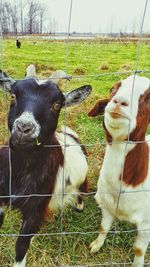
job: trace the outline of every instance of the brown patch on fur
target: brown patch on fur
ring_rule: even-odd
[[[45,219],[46,220],[48,220],[52,218],[53,217],[53,213],[52,212],[49,208],[48,205],[45,209],[45,215],[44,213]]]
[[[111,134],[110,134],[105,126],[104,119],[103,121],[103,127],[105,131],[105,134],[107,142],[111,144],[112,142],[112,138]]]
[[[147,144],[148,143],[138,143],[127,155],[125,161],[123,174],[123,178],[122,180],[128,185],[130,185],[134,187],[142,183],[143,183],[146,178],[148,170],[149,152],[149,148]],[[150,87],[145,93],[145,94],[140,97],[139,101],[139,105],[137,117],[136,122],[136,127],[134,131],[130,134],[129,139],[129,140],[134,141],[145,141],[145,135],[150,119]]]
[[[121,82],[121,81],[118,82],[114,84],[114,85],[110,90],[110,99],[116,94],[122,83]]]
[[[133,250],[136,256],[139,257],[143,256],[143,252],[141,248],[135,247],[134,246]]]
[[[137,143],[133,150],[130,151],[127,155],[125,161],[123,173],[123,177],[120,176],[120,180],[121,180],[126,184],[135,187],[140,184],[143,183],[146,178],[148,170],[148,169],[149,149],[147,144],[145,143],[139,143],[138,145]]]
[[[64,162],[64,157],[61,146],[60,145],[55,135],[52,137],[51,144],[52,146],[49,151],[50,151],[49,158],[49,163],[48,161],[49,167],[49,171],[51,179],[50,182],[50,191],[48,192],[52,193],[54,189],[56,180],[57,173],[59,168],[59,166],[63,166]]]
[[[129,139],[133,141],[144,141],[145,139],[145,135],[148,125],[150,121],[150,87],[145,93],[145,94],[140,97],[139,101],[139,105],[137,117],[136,122],[136,126],[135,130],[131,133]]]
[[[80,185],[79,190],[81,193],[82,195],[82,192],[85,193],[89,192],[88,182],[87,177],[86,177],[85,181]]]
[[[92,109],[88,112],[88,116],[90,117],[94,117],[98,115],[103,115],[104,113],[105,108],[109,101],[109,98],[105,98],[105,99],[98,100]]]

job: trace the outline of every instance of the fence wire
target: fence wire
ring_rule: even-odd
[[[114,224],[113,229],[108,232],[112,235],[112,240],[109,260],[105,263],[87,263],[83,265],[82,264],[74,263],[74,265],[63,265],[63,238],[66,236],[73,236],[71,235],[80,236],[84,236],[98,234],[100,231],[65,231],[64,224],[64,210],[62,207],[60,216],[60,231],[56,232],[47,233],[38,233],[33,235],[39,237],[45,236],[44,237],[48,236],[49,237],[56,236],[60,237],[59,254],[58,267],[85,267],[112,266],[130,266],[131,262],[116,262],[114,258],[114,254],[115,240],[117,234],[131,234],[137,232],[136,228],[129,230],[118,230],[116,221]],[[136,62],[135,70],[131,71],[112,72],[96,74],[85,75],[69,76],[68,72],[69,64],[69,50],[70,38],[69,40],[70,32],[71,22],[73,6],[73,0],[70,0],[70,8],[68,21],[68,25],[66,47],[66,68],[67,78],[72,79],[81,79],[102,77],[104,76],[133,74],[134,76],[132,89],[131,104],[133,100],[133,98],[135,75],[139,73],[150,73],[150,70],[138,69],[141,43],[143,28],[148,2],[149,0],[145,1],[143,13],[139,33],[139,39],[137,43],[136,58],[135,60]],[[10,223],[9,233],[0,233],[0,237],[9,237],[28,236],[32,236],[32,234],[28,235],[16,234],[13,228],[12,217],[12,208],[11,201],[17,196],[12,194],[11,189],[11,183],[12,185],[11,176],[12,178],[11,169],[11,165],[10,148],[9,151],[9,166],[10,170],[9,189],[9,196],[0,196],[0,198],[10,198],[9,213],[9,217]],[[119,202],[121,194],[132,194],[132,191],[122,190],[123,171],[124,169],[125,157],[128,145],[142,143],[147,141],[143,141],[133,142],[129,140],[130,126],[129,122],[128,136],[128,140],[125,142],[118,142],[118,144],[123,143],[125,144],[124,154],[124,158],[122,163],[122,167],[120,188],[118,192],[106,192],[100,191],[100,194],[116,194],[117,198],[116,213],[116,217],[117,217]],[[8,115],[8,109],[5,84],[3,90],[3,95],[6,119]],[[19,196],[21,198],[35,197],[39,197],[52,196],[53,194],[31,194]],[[100,141],[100,139],[98,143],[86,143],[80,144],[90,148],[96,145],[107,145],[106,141]],[[0,47],[1,57],[1,69],[3,69],[3,64],[2,66],[3,58],[3,42],[2,27],[1,30],[1,43]],[[63,207],[64,196],[68,194],[64,192],[64,186],[63,188],[65,174],[63,170],[62,189],[62,195],[61,193]],[[66,152],[66,147],[75,145],[68,145],[66,141],[66,135],[64,135],[64,157]],[[64,120],[65,124],[65,132],[66,134],[67,116],[67,110],[65,106]],[[88,196],[92,196],[96,193],[96,189],[91,191],[93,192],[83,193],[83,195]],[[150,192],[150,188],[149,190],[135,190],[134,193]],[[66,82],[65,92],[68,92],[68,80]],[[138,231],[146,231],[150,231],[150,229],[139,229]],[[0,144],[0,147],[9,147],[9,145]],[[11,254],[11,266],[13,263],[13,254]],[[51,145],[46,145],[47,148],[56,147]],[[132,107],[131,105],[130,115],[132,116]],[[145,264],[145,266],[150,266],[150,262]],[[0,5],[2,8],[2,0],[0,0]],[[0,10],[1,20],[2,19],[2,15]],[[8,140],[9,138],[9,131],[8,133]],[[11,251],[11,244],[10,246],[10,253]],[[150,142],[150,138],[149,140],[146,142]],[[74,253],[73,256],[74,259]]]

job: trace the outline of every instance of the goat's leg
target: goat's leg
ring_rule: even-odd
[[[83,199],[81,195],[78,195],[77,197],[76,210],[80,212],[81,211],[83,210],[84,206],[84,204]]]
[[[4,209],[3,204],[0,200],[0,227],[1,227],[4,221]]]
[[[134,253],[135,255],[134,260],[132,266],[133,267],[143,267],[144,265],[144,258],[148,245],[150,241],[150,232],[146,231],[146,229],[149,229],[149,225],[145,224],[142,224],[138,225],[138,234],[136,238],[135,242],[133,246]]]
[[[84,204],[82,196],[83,194],[81,193],[87,193],[88,189],[86,188],[88,187],[87,182],[87,177],[85,180],[79,188],[79,191],[80,193],[77,197],[76,209],[79,211],[82,211],[84,207]]]
[[[34,215],[24,219],[22,225],[20,232],[20,235],[17,240],[16,245],[16,260],[14,264],[14,267],[25,267],[26,263],[26,254],[28,249],[30,245],[31,239],[39,230],[44,221],[43,216],[43,214],[39,214],[39,217],[35,216],[36,213],[34,213]]]
[[[98,236],[90,245],[90,251],[91,253],[95,253],[99,251],[99,250],[103,245],[106,238],[106,236],[112,225],[114,218],[106,209],[102,208],[102,219],[100,227],[100,232]]]

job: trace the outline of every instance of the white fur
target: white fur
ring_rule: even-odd
[[[116,143],[115,142],[111,145],[107,145],[104,159],[97,186],[97,192],[95,196],[96,201],[102,210],[102,215],[101,230],[97,239],[92,242],[90,246],[91,250],[91,254],[97,252],[102,246],[105,240],[107,234],[110,229],[113,222],[116,216],[120,220],[124,220],[137,225],[138,233],[134,246],[135,250],[136,248],[141,249],[142,255],[135,256],[133,266],[140,267],[144,267],[144,256],[148,245],[150,241],[150,223],[150,217],[149,213],[150,209],[150,192],[144,190],[150,190],[150,168],[148,168],[148,172],[145,181],[136,187],[128,186],[120,180],[120,178],[126,155],[134,148],[136,144]],[[135,77],[133,100],[133,106],[131,110],[131,96],[133,81],[133,76],[131,76],[123,81],[122,84],[117,93],[113,98],[123,99],[129,103],[129,106],[121,106],[121,112],[125,115],[124,117],[115,119],[111,117],[109,112],[112,111],[115,105],[112,99],[106,107],[105,120],[105,125],[109,132],[113,136],[113,141],[120,140],[124,141],[124,138],[127,137],[128,131],[131,132],[136,126],[136,118],[138,110],[139,97],[149,88],[150,80],[146,78],[140,77]],[[145,155],[136,155],[140,157]],[[149,138],[145,139],[149,141]],[[149,162],[150,160],[150,154],[149,156]],[[119,204],[117,203],[119,198]]]
[[[26,255],[23,260],[20,262],[15,262],[13,267],[25,267],[26,265]]]
[[[82,204],[78,203],[77,204],[76,206],[77,210],[82,211],[84,207],[84,202],[80,203]]]
[[[34,113],[28,112],[23,112],[15,121],[13,125],[13,127],[12,132],[13,134],[16,129],[16,124],[19,120],[22,124],[26,124],[25,125],[29,123],[33,124],[35,128],[35,131],[33,131],[33,135],[32,133],[31,138],[33,138],[33,139],[38,137],[40,133],[40,130],[41,128],[39,124],[36,120],[33,114]]]
[[[66,136],[64,131],[56,134],[58,140],[62,148],[63,153],[65,158],[64,159],[64,166],[59,168],[58,174],[57,174],[54,193],[49,204],[49,208],[52,210],[56,210],[60,208],[69,204],[74,204],[76,200],[79,193],[78,187],[84,182],[87,174],[88,168],[86,157],[83,152],[80,145],[70,136],[66,134]],[[66,133],[73,134],[76,138],[77,136],[78,135],[69,128],[67,126],[65,130],[67,132]],[[70,178],[70,185],[66,186],[66,182],[69,176]],[[64,144],[69,145],[69,146],[65,147]],[[65,194],[64,196],[63,198],[63,194]]]
[[[35,66],[32,64],[28,66],[26,70],[26,77],[31,78],[32,77],[36,77],[36,73]]]

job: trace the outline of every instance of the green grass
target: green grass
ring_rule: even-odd
[[[62,83],[61,87],[64,91],[73,89],[85,84],[91,84],[93,88],[93,92],[89,98],[77,107],[68,108],[67,115],[62,111],[60,118],[59,125],[66,123],[74,129],[79,135],[82,143],[86,144],[89,158],[89,171],[88,178],[90,185],[90,190],[95,191],[99,172],[104,154],[105,146],[98,143],[105,141],[102,125],[102,117],[90,119],[87,115],[88,111],[91,109],[96,100],[107,95],[112,84],[127,75],[110,75],[97,77],[96,74],[111,72],[130,70],[134,70],[136,63],[136,44],[131,42],[127,44],[119,43],[112,43],[104,44],[99,42],[71,41],[68,47],[68,73],[73,76],[80,75],[80,78],[74,78],[68,84]],[[93,266],[97,264],[105,264],[110,263],[112,250],[113,254],[113,262],[130,262],[133,258],[132,245],[135,233],[123,233],[123,231],[132,230],[135,226],[125,223],[116,222],[112,230],[116,229],[122,231],[114,237],[112,233],[109,234],[103,247],[100,252],[94,255],[90,255],[88,247],[90,243],[96,236],[95,231],[98,231],[101,218],[101,213],[96,204],[93,196],[88,196],[84,198],[85,204],[84,212],[78,213],[71,208],[63,213],[62,226],[64,232],[81,232],[81,234],[71,234],[65,235],[53,234],[61,232],[61,217],[59,213],[51,220],[47,222],[41,230],[40,234],[48,233],[50,236],[36,236],[30,248],[27,259],[27,267],[53,267],[61,265],[70,265]],[[0,67],[15,79],[21,79],[24,75],[26,67],[31,63],[36,65],[37,69],[37,73],[39,77],[47,77],[55,70],[59,69],[66,70],[66,42],[60,42],[22,39],[22,48],[17,50],[15,47],[15,40],[3,40],[3,56]],[[0,234],[7,234],[3,237],[0,237],[0,267],[9,267],[14,260],[16,237],[6,235],[13,233],[18,234],[21,221],[21,215],[14,210],[10,221],[10,210],[6,209],[5,223],[1,229]],[[7,119],[7,106],[9,106],[9,96],[7,96],[7,101],[5,101],[2,92],[0,92],[0,143],[2,144],[6,142],[8,138]],[[141,43],[140,56],[139,55],[138,69],[150,69],[150,48],[148,44]],[[147,254],[146,261],[150,260],[149,252]],[[60,246],[63,247],[60,254]],[[114,246],[112,245],[114,239]]]

